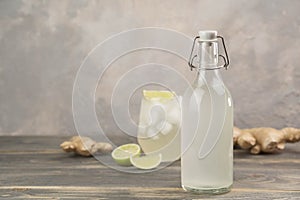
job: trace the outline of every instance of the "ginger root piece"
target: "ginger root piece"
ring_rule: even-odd
[[[233,142],[235,146],[239,146],[243,149],[249,149],[251,154],[268,153],[272,153],[277,152],[284,149],[286,143],[292,143],[300,141],[300,129],[292,128],[290,127],[279,130],[272,128],[268,128],[264,127],[260,128],[240,129],[234,126],[233,135]]]
[[[74,152],[77,154],[84,156],[92,156],[92,154],[97,153],[107,153],[112,151],[113,149],[112,145],[108,143],[98,143],[88,137],[84,137],[74,136],[68,141],[63,142],[60,146],[65,152]]]
[[[265,127],[248,129],[240,129],[234,126],[233,141],[235,146],[238,146],[244,149],[250,150],[250,154],[258,154],[262,152],[265,153],[272,153],[277,152],[284,149],[286,143],[292,143],[300,141],[300,129],[292,128],[290,127],[279,130],[272,128]]]

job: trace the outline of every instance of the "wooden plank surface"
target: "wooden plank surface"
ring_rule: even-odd
[[[96,159],[76,156],[62,152],[59,148],[59,144],[67,138],[65,137],[0,137],[0,199],[300,199],[300,148],[299,144],[288,145],[286,150],[282,154],[252,156],[241,150],[235,150],[234,155],[234,184],[231,192],[223,195],[211,196],[198,195],[185,192],[180,188],[180,162],[176,162],[165,168],[154,172],[135,174],[121,172],[110,168],[102,164]],[[122,143],[132,142],[132,138],[126,139],[122,138]],[[113,141],[117,143],[121,143],[121,141]],[[115,140],[120,140],[120,138],[115,138]]]

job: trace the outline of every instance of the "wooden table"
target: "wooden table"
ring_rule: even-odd
[[[300,144],[288,145],[286,150],[282,154],[268,155],[261,155],[253,156],[241,150],[235,150],[234,155],[234,185],[231,192],[223,195],[210,196],[198,195],[185,192],[180,188],[180,162],[176,162],[169,166],[161,170],[150,173],[134,174],[121,172],[108,168],[92,157],[88,158],[76,156],[62,152],[58,145],[67,138],[58,137],[0,137],[0,199],[112,199],[229,199],[300,199]]]

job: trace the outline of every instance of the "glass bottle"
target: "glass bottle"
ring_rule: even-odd
[[[197,43],[198,54],[189,62],[191,68],[197,68],[197,77],[193,84],[187,89],[183,97],[182,104],[181,156],[181,182],[184,190],[193,192],[218,194],[228,192],[233,182],[233,146],[232,142],[233,126],[233,105],[231,95],[223,82],[219,71],[223,67],[227,69],[229,62],[223,38],[217,35],[217,31],[200,31],[198,36],[194,39],[193,49],[196,41]],[[222,39],[224,50],[226,57],[218,54],[218,39]],[[225,64],[222,66],[218,66],[218,58],[223,57]],[[198,61],[197,67],[193,66],[193,61],[196,57]]]

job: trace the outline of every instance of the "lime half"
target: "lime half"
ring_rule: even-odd
[[[130,157],[130,161],[132,164],[134,166],[140,169],[152,169],[158,167],[161,162],[162,158],[161,154],[154,154],[150,155],[141,156],[137,155],[133,156]]]
[[[175,94],[174,92],[168,91],[149,90],[143,90],[143,94],[145,98],[145,99],[150,100],[156,99],[161,100],[170,100],[174,98]]]
[[[131,165],[130,158],[132,156],[136,156],[140,155],[141,149],[139,145],[137,144],[133,144],[133,143],[131,144],[127,144],[120,146],[115,149],[114,150],[111,155],[112,155],[113,160],[114,159],[117,164],[124,166],[129,166]]]

